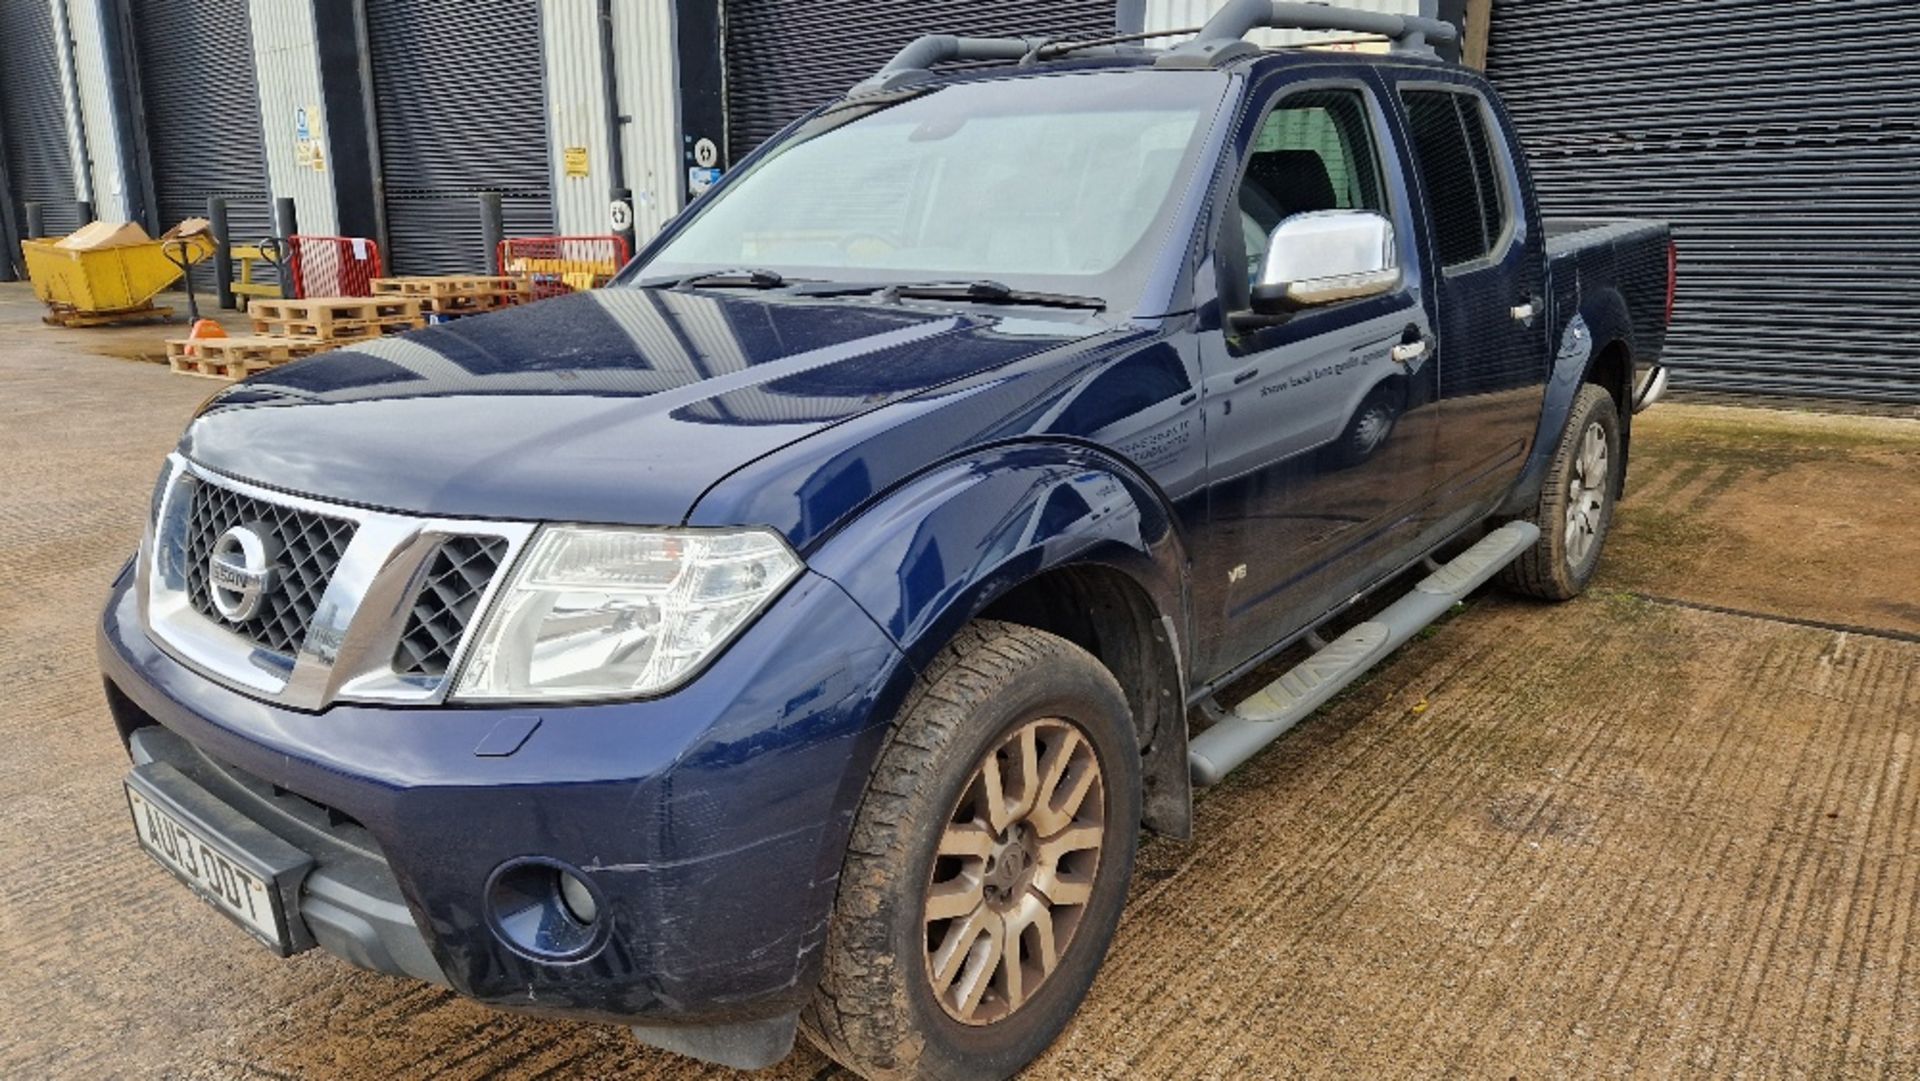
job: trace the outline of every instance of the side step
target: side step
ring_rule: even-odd
[[[1538,542],[1541,532],[1533,523],[1513,522],[1497,530],[1418,584],[1411,592],[1368,622],[1360,624],[1260,691],[1190,742],[1190,768],[1195,785],[1214,785],[1307,718],[1339,692],[1457,604]]]

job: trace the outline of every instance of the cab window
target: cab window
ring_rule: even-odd
[[[1239,186],[1238,206],[1247,281],[1257,280],[1273,230],[1288,218],[1298,214],[1332,210],[1366,210],[1386,212],[1369,110],[1361,91],[1349,89],[1315,89],[1286,97],[1264,118]]]

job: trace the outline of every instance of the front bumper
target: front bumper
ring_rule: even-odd
[[[116,584],[100,626],[99,653],[116,721],[136,760],[166,761],[221,806],[256,822],[316,859],[299,894],[298,916],[317,944],[364,967],[442,982],[490,1005],[627,1023],[723,1025],[791,1015],[810,993],[851,821],[885,726],[913,677],[889,639],[835,584],[807,574],[696,682],[671,696],[644,702],[532,709],[336,707],[314,714],[269,705],[214,683],[160,652],[141,629],[126,574]],[[530,856],[578,869],[603,899],[610,932],[588,957],[554,962],[508,945],[483,904],[489,878],[502,864]]]

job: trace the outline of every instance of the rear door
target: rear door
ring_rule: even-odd
[[[1236,180],[1226,193],[1214,259],[1225,325],[1200,332],[1208,454],[1210,526],[1196,542],[1196,603],[1204,614],[1200,647],[1203,679],[1229,671],[1338,606],[1418,535],[1432,480],[1438,371],[1429,354],[1397,363],[1394,347],[1431,339],[1432,327],[1420,271],[1414,204],[1385,135],[1386,114],[1371,84],[1357,79],[1266,84],[1243,120]],[[1405,277],[1393,293],[1302,311],[1276,326],[1235,325],[1231,313],[1247,310],[1249,282],[1264,258],[1271,229],[1295,214],[1364,209],[1394,221]]]
[[[1549,366],[1544,288],[1544,234],[1524,192],[1520,163],[1508,152],[1509,142],[1489,99],[1472,83],[1435,81],[1426,73],[1397,83],[1403,135],[1428,207],[1429,246],[1437,273],[1441,414],[1438,469],[1445,491],[1441,500],[1448,515],[1463,524],[1501,497],[1517,478],[1537,427]]]

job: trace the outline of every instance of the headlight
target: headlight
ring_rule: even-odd
[[[650,531],[612,528],[545,527],[491,607],[459,679],[454,698],[470,700],[577,699],[627,697],[662,692],[678,684],[723,647],[799,574],[802,565],[778,536],[765,532]]]

